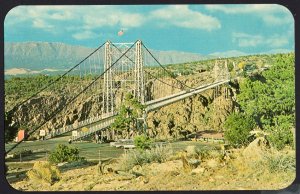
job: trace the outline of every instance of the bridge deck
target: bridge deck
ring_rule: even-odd
[[[92,118],[81,122],[81,123],[76,126],[72,125],[66,126],[65,128],[61,128],[57,130],[52,134],[47,136],[47,139],[53,138],[62,134],[72,131],[80,129],[84,127],[89,127],[89,131],[85,132],[79,132],[77,136],[72,138],[73,141],[81,140],[82,139],[93,134],[98,131],[100,131],[110,126],[114,121],[116,114],[112,114],[110,115],[102,116],[101,118],[99,117]],[[212,84],[208,84],[203,86],[200,86],[195,89],[194,89],[187,91],[182,91],[178,93],[165,97],[147,102],[145,103],[147,112],[150,112],[162,107],[173,103],[178,101],[189,97],[215,87],[229,82],[231,80],[227,79],[229,80],[219,81]]]
[[[178,93],[171,96],[166,97],[163,99],[158,99],[154,101],[150,101],[146,103],[147,107],[146,106],[146,111],[152,111],[154,110],[170,104],[186,98],[194,95],[204,91],[215,87],[229,82],[231,80],[225,80],[223,81],[217,82],[212,84],[204,85],[206,86],[201,86],[195,89]]]

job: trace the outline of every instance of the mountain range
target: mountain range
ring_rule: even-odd
[[[51,73],[59,71],[64,71],[72,67],[83,59],[96,49],[82,46],[70,45],[64,43],[54,42],[19,42],[17,43],[5,42],[4,49],[5,75],[9,75],[26,74],[30,73],[34,74],[39,73]],[[167,51],[149,50],[161,64],[175,64],[202,60],[220,57],[230,57],[248,55],[248,54],[236,50],[224,52],[223,53],[219,52],[213,53],[209,55],[203,55],[195,53],[172,51]],[[270,51],[271,53],[276,52],[289,52],[286,50],[279,50],[275,51]],[[146,63],[153,59],[146,58],[144,59]]]

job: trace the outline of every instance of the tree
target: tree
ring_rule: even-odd
[[[18,132],[18,128],[16,124],[14,123],[13,123],[11,114],[7,112],[5,112],[5,121],[4,125],[5,129],[4,132],[5,130],[5,143],[8,143],[12,141],[16,136]],[[5,164],[5,174],[7,174],[8,168],[7,164]]]
[[[226,120],[224,125],[225,131],[224,136],[227,141],[232,145],[235,147],[239,147],[245,145],[246,145],[251,142],[254,138],[250,135],[250,131],[255,127],[255,122],[253,118],[241,113],[234,113],[230,115],[229,115]]]
[[[239,69],[242,69],[240,70],[244,69],[244,68],[246,64],[243,60],[242,62],[238,63],[238,65],[237,65]]]
[[[69,162],[80,161],[84,159],[84,158],[79,156],[79,149],[74,147],[70,147],[66,145],[63,144],[59,144],[50,154],[48,160],[50,161],[48,162],[54,163]]]
[[[271,145],[277,149],[282,149],[286,146],[285,145],[293,146],[293,140],[294,142],[293,134],[291,130],[293,121],[291,120],[292,118],[292,116],[281,115],[275,117],[275,126],[267,126],[266,129],[269,133],[270,134],[267,138]]]
[[[119,114],[116,117],[114,123],[110,126],[114,129],[118,131],[122,131],[125,130],[129,131],[131,129],[136,129],[137,125],[136,126],[137,118],[138,118],[142,116],[144,108],[144,107],[136,98],[135,99],[131,93],[129,93],[125,95],[124,103],[120,108]]]
[[[260,75],[253,77],[246,78],[240,85],[240,92],[237,96],[238,102],[241,106],[243,112],[247,115],[253,117],[261,129],[268,131],[270,135],[268,138],[272,145],[278,149],[282,149],[286,144],[292,144],[293,140],[293,137],[290,129],[295,127],[295,80],[294,75],[295,71],[294,66],[294,54],[280,54],[276,56],[273,64],[270,69],[265,71]]]
[[[10,113],[6,112],[5,115],[5,131],[4,129],[5,133],[5,143],[7,143],[13,140],[16,136],[18,132],[18,127],[12,120],[12,115]]]
[[[134,144],[137,148],[142,150],[149,149],[151,145],[152,142],[150,138],[144,135],[139,135],[141,136],[136,136],[134,139]]]
[[[228,63],[228,71],[231,72],[234,68],[234,66],[232,62],[230,63]]]

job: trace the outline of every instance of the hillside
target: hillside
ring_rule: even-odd
[[[186,99],[163,108],[156,112],[149,114],[148,121],[148,126],[154,130],[150,130],[153,135],[159,138],[177,137],[181,136],[180,131],[187,129],[189,132],[193,132],[217,127],[222,129],[222,124],[226,118],[234,109],[236,105],[235,98],[235,91],[231,89],[232,99],[223,100],[225,87],[220,89],[220,94],[218,102],[222,104],[217,113],[215,111],[213,90],[208,90],[191,98]],[[78,85],[85,84],[90,81],[90,77],[82,80],[75,77],[66,78],[62,85],[69,90],[62,92],[53,88],[50,93],[45,93],[28,102],[28,108],[22,107],[15,116],[26,126],[30,128],[36,125],[39,120],[48,114],[46,110],[42,115],[38,114],[43,106],[47,105],[49,100],[58,107],[64,104],[66,99],[75,94],[79,90]],[[102,94],[98,92],[91,91],[83,96],[84,100],[80,99],[76,100],[73,106],[69,107],[54,119],[49,122],[45,127],[46,130],[50,130],[77,122],[96,115],[101,109],[98,102]],[[55,79],[55,76],[32,76],[34,77],[17,78],[6,80],[5,86],[5,107],[9,110],[18,102],[31,95],[45,84]],[[166,66],[166,68],[175,73],[178,79],[193,87],[210,82],[210,74],[209,70],[214,64],[215,60],[206,60],[197,62]],[[253,66],[263,64],[268,65],[272,64],[273,56],[265,55],[259,55],[257,56],[250,56],[244,57],[228,58],[229,64],[237,64],[242,61]],[[156,99],[161,96],[167,96],[175,89],[167,86],[163,92],[158,93],[154,91],[151,95]],[[157,87],[161,83],[152,80],[147,86],[151,92],[153,87]],[[176,81],[166,77],[165,81],[174,85]],[[152,71],[158,71],[158,68],[153,68]],[[122,96],[123,94],[117,94]]]
[[[79,150],[77,154],[87,159],[65,163],[56,163],[51,167],[45,160],[51,161],[53,153],[66,153],[70,151],[60,152],[55,151],[54,146],[61,142],[66,144],[68,136],[44,141],[34,141],[21,144],[14,152],[15,158],[7,159],[8,171],[7,177],[9,182],[16,189],[24,191],[91,190],[225,190],[282,189],[294,181],[296,165],[295,152],[295,122],[294,53],[289,54],[263,55],[229,58],[227,60],[234,78],[228,85],[220,86],[218,90],[214,88],[164,107],[147,115],[147,133],[151,141],[165,142],[167,144],[146,149],[133,149],[125,151],[119,148],[112,149],[111,145],[105,143],[97,144],[92,141],[72,142],[72,146]],[[63,82],[65,90],[55,87],[30,100],[13,114],[14,119],[19,121],[24,129],[30,130],[52,111],[46,108],[51,100],[54,107],[64,106],[66,99],[79,90],[79,86],[91,81],[92,77],[81,79],[77,76],[70,76]],[[101,112],[101,90],[94,90],[88,91],[54,118],[49,121],[44,128],[49,131],[59,127],[69,125],[94,116]],[[188,85],[197,85],[211,82],[210,72],[215,60],[206,60],[192,63],[169,65],[165,67],[177,78]],[[17,77],[6,80],[6,105],[12,104],[18,99],[23,98],[27,87],[31,91],[54,79],[55,76],[41,76]],[[224,134],[225,142],[205,140],[204,136],[206,132]],[[155,98],[170,94],[173,88],[165,86],[163,91],[149,93]],[[117,139],[129,138],[130,134],[128,129],[123,129],[115,132]],[[150,91],[154,91],[152,87],[159,86],[156,80],[149,80],[146,84]],[[173,79],[169,76],[161,77],[165,82],[174,85]],[[127,91],[118,90],[116,101]],[[33,141],[39,134],[35,134],[29,138]],[[41,167],[38,161],[44,161],[45,167]],[[55,173],[45,169],[56,168]],[[45,178],[50,176],[57,177],[51,180]],[[159,68],[151,68],[154,74]],[[13,145],[6,143],[6,149]],[[23,159],[22,163],[14,162]],[[255,136],[249,134],[256,132]]]

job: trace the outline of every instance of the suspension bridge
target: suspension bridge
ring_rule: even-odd
[[[143,116],[144,127],[146,127],[147,113],[210,89],[215,89],[215,94],[221,85],[229,83],[230,79],[226,61],[224,62],[217,60],[210,73],[211,77],[206,78],[206,83],[198,83],[194,76],[189,86],[184,76],[177,76],[169,69],[165,66],[161,64],[148,48],[144,45],[142,41],[138,40],[133,43],[113,43],[109,41],[102,44],[84,59],[53,81],[42,87],[27,99],[20,103],[15,105],[10,112],[19,118],[19,123],[26,122],[21,117],[21,113],[29,109],[28,105],[36,99],[42,97],[48,102],[41,105],[35,104],[31,105],[31,111],[36,112],[35,116],[28,119],[35,119],[39,121],[37,126],[29,132],[29,136],[42,128],[47,130],[46,139],[51,139],[72,131],[79,131],[76,135],[72,136],[73,141],[80,140],[97,132],[103,133],[107,131],[109,127],[113,122],[123,102],[126,93],[132,93],[137,100],[146,107]],[[49,127],[49,123],[53,123],[60,117],[67,113],[67,109],[75,109],[74,104],[78,101],[82,103],[94,98],[97,103],[94,107],[83,107],[83,109],[93,109],[88,116],[77,118],[76,121],[54,129]],[[66,86],[63,82],[73,76],[77,76],[83,79],[88,76],[91,78],[81,82],[74,89]],[[62,97],[58,100],[50,95],[54,93]],[[22,140],[6,152],[8,153],[24,140]],[[83,128],[89,129],[83,132]]]

